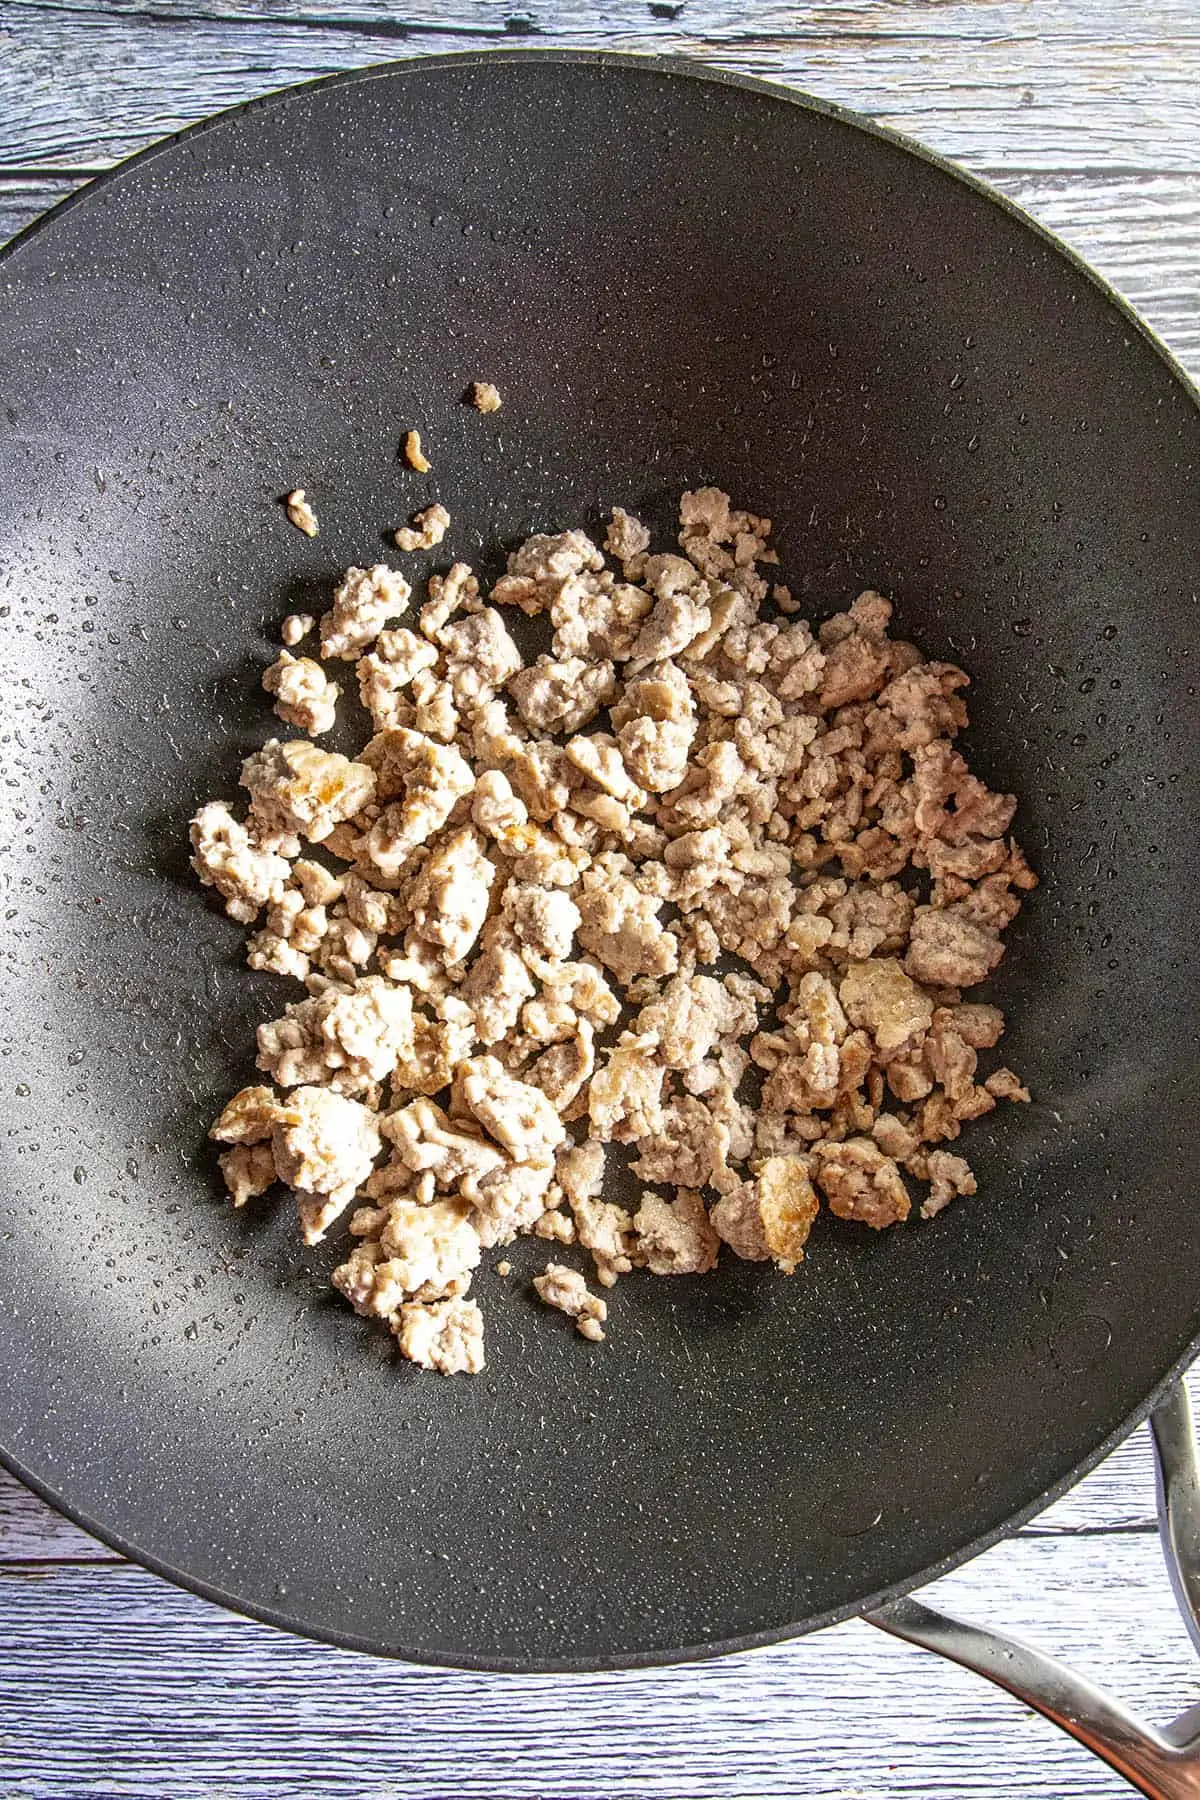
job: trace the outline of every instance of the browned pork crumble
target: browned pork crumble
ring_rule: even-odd
[[[1036,879],[1010,832],[1016,799],[987,789],[958,750],[969,676],[890,635],[891,603],[870,591],[814,631],[771,575],[770,525],[710,487],[682,496],[677,553],[653,553],[648,528],[617,507],[602,548],[579,529],[529,538],[488,593],[463,562],[433,576],[414,615],[409,581],[385,565],[348,570],[319,626],[320,661],[283,651],[263,676],[279,717],[309,736],[269,742],[244,763],[245,818],[214,800],[192,821],[193,867],[251,933],[247,960],[302,984],[302,995],[257,1032],[262,1084],[237,1093],[212,1128],[229,1194],[241,1206],[280,1180],[295,1190],[302,1235],[312,1244],[345,1219],[354,1243],[332,1279],[357,1312],[386,1321],[409,1360],[448,1373],[483,1367],[483,1317],[466,1292],[484,1251],[525,1233],[586,1251],[602,1288],[638,1268],[665,1275],[709,1272],[723,1250],[794,1273],[820,1209],[878,1230],[977,1190],[970,1164],[947,1148],[968,1121],[1029,1094],[1011,1070],[978,1066],[1005,1029],[999,1008],[969,996],[1002,959],[1004,933]],[[334,726],[339,690],[321,665],[349,661],[373,732],[352,759],[311,742]],[[597,1342],[608,1310],[576,1269],[551,1261],[534,1286]],[[641,1189],[635,1211],[605,1198],[608,1146],[620,1146]],[[415,550],[438,544],[450,517],[435,503],[398,537]],[[522,614],[540,621],[545,648],[528,661],[509,628]],[[313,624],[296,616],[283,629],[293,647]]]
[[[420,431],[411,428],[406,434],[403,442],[402,451],[404,459],[413,470],[423,473],[428,472],[432,466],[423,451]]]

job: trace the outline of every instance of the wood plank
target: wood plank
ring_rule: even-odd
[[[753,1800],[754,1796],[897,1800],[1004,1795],[1004,1800],[1117,1800],[1129,1790],[1050,1727],[978,1680],[857,1624],[799,1642],[704,1665],[636,1674],[511,1678],[420,1670],[324,1649],[242,1621],[126,1568],[52,1569],[36,1578],[0,1576],[0,1696],[6,1800],[226,1800],[273,1800],[293,1786],[312,1800],[351,1795],[367,1800],[498,1800]],[[1135,1537],[1106,1544],[1102,1560],[1093,1540],[1024,1541],[1009,1546],[944,1584],[940,1599],[1026,1632],[1116,1684],[1125,1698],[1160,1718],[1196,1694],[1195,1660],[1169,1598],[1153,1540]]]
[[[51,207],[83,184],[79,177],[39,174],[28,178],[0,178],[0,245],[5,242]]]
[[[1200,176],[1104,175],[1089,177],[1009,171],[999,167],[978,170],[1092,263],[1135,306],[1162,337],[1194,379],[1200,379]]]
[[[1110,1],[1081,10],[1082,29],[1049,40],[1027,24],[1022,35],[928,36],[852,29],[856,8],[838,8],[843,26],[799,38],[771,33],[769,22],[747,11],[740,25],[696,29],[690,7],[666,21],[630,0],[608,8],[603,23],[577,6],[561,18],[557,3],[537,10],[537,44],[678,52],[802,87],[879,117],[976,166],[1053,170],[1130,168],[1189,173],[1200,171],[1200,128],[1194,96],[1200,81],[1200,33],[1183,30],[1149,39],[1128,33],[1123,15],[1101,26]],[[0,17],[0,162],[14,169],[45,161],[96,168],[208,113],[270,88],[397,55],[473,47],[524,35],[497,28],[507,19],[527,17],[492,6],[488,30],[475,12],[469,22],[307,23],[196,18],[156,6],[152,12],[86,13],[2,0]]]
[[[110,1550],[74,1525],[26,1488],[5,1470],[0,1469],[0,1564],[41,1563],[57,1560],[94,1562],[119,1561]]]
[[[284,21],[321,23],[333,26],[376,25],[397,36],[420,26],[498,36],[614,32],[636,28],[650,33],[676,23],[707,39],[765,34],[783,39],[839,36],[963,39],[976,43],[989,39],[1121,36],[1151,43],[1200,35],[1200,21],[1192,0],[1155,0],[1153,7],[1131,8],[1125,0],[908,0],[900,7],[892,0],[682,0],[663,5],[652,0],[516,0],[509,6],[486,0],[410,0],[400,9],[393,0],[105,0],[16,0],[32,10],[157,16],[185,20],[208,18],[254,24]]]

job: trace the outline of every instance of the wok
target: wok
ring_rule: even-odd
[[[1076,1479],[1142,1417],[1200,1334],[1196,984],[1196,583],[1200,560],[1200,409],[1177,367],[1118,297],[1027,217],[920,148],[808,98],[672,62],[520,51],[424,60],[339,77],[234,110],[136,158],[16,240],[0,261],[5,879],[0,1445],[12,1470],[108,1543],[200,1593],[288,1628],[372,1652],[501,1671],[632,1666],[726,1651],[817,1628],[901,1594],[996,1540]],[[285,612],[320,609],[343,566],[384,554],[380,532],[436,493],[455,514],[455,550],[494,576],[500,545],[630,504],[668,532],[679,490],[711,481],[775,520],[786,578],[816,618],[873,584],[895,597],[902,633],[973,672],[971,754],[987,781],[1023,797],[1017,827],[1042,876],[993,987],[1011,1017],[1005,1052],[1036,1098],[968,1128],[981,1191],[927,1226],[876,1235],[827,1221],[792,1281],[728,1259],[714,1279],[622,1282],[599,1354],[494,1273],[480,1273],[489,1366],[475,1382],[420,1377],[327,1290],[338,1246],[300,1247],[287,1203],[229,1212],[203,1134],[227,1094],[252,1075],[253,1027],[291,996],[241,964],[242,937],[186,875],[186,820],[269,732],[257,674]],[[323,522],[311,544],[284,523],[276,496],[305,485]],[[487,428],[459,399],[474,376],[497,382],[507,403]],[[416,424],[434,464],[427,484],[397,467],[398,439]],[[511,1250],[518,1277],[541,1265],[544,1246]]]

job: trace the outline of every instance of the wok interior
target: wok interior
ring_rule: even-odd
[[[3,1220],[0,1439],[15,1464],[116,1540],[200,1587],[299,1628],[406,1655],[516,1667],[647,1661],[816,1624],[955,1555],[1065,1476],[1129,1415],[1197,1333],[1195,1167],[1195,718],[1189,658],[1196,618],[1199,416],[1185,390],[1121,311],[1024,224],[929,162],[839,120],[762,91],[626,62],[523,57],[453,60],[322,87],[233,117],[143,162],[20,244],[0,268],[0,352],[11,376],[1,518],[8,788]],[[222,1205],[203,1131],[228,1091],[251,1075],[254,1026],[288,996],[240,965],[241,936],[185,876],[185,821],[269,731],[257,677],[284,612],[319,609],[341,567],[385,555],[381,531],[433,496],[451,508],[454,550],[494,575],[500,545],[628,504],[669,533],[678,492],[708,481],[775,519],[783,575],[816,619],[872,584],[895,598],[901,631],[972,672],[970,753],[984,778],[1023,797],[1017,830],[1044,880],[1014,928],[993,992],[1011,1018],[1004,1052],[1037,1099],[967,1128],[981,1192],[929,1225],[874,1235],[825,1219],[794,1280],[726,1259],[715,1279],[622,1282],[599,1354],[508,1282],[482,1274],[489,1368],[475,1382],[421,1379],[326,1290],[337,1246],[299,1247],[285,1199],[235,1217]],[[304,484],[323,522],[312,546],[284,524],[274,496]],[[499,384],[506,408],[487,430],[458,398],[477,375]],[[420,426],[434,473],[418,483],[394,459],[406,427]],[[542,1263],[543,1245],[510,1250],[519,1278]]]

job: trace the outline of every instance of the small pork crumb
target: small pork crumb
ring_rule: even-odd
[[[429,472],[432,466],[422,451],[421,436],[419,430],[411,429],[406,434],[403,443],[403,455],[408,464],[413,470],[423,473]]]
[[[534,1277],[533,1285],[544,1302],[574,1320],[578,1332],[590,1341],[599,1343],[606,1337],[601,1324],[607,1319],[607,1303],[589,1291],[582,1275],[562,1264],[549,1263],[542,1275]]]
[[[414,515],[412,525],[398,529],[394,534],[394,541],[400,549],[407,552],[427,550],[434,548],[442,542],[451,523],[449,511],[440,503],[436,502]]]
[[[284,619],[280,632],[281,641],[289,649],[295,648],[314,628],[315,622],[314,616],[307,614],[291,614]]]
[[[285,648],[263,674],[263,688],[276,697],[274,711],[281,719],[314,736],[328,732],[334,726],[339,688],[327,678],[319,663],[309,658],[295,658]]]
[[[290,492],[285,499],[285,506],[289,520],[298,529],[311,538],[317,535],[319,528],[317,516],[306,497],[305,490],[297,489]]]
[[[476,1301],[454,1297],[447,1300],[427,1303],[407,1303],[401,1306],[392,1327],[402,1355],[425,1368],[445,1374],[478,1373],[485,1367],[482,1315]]]
[[[398,572],[381,563],[365,569],[354,567],[348,569],[335,591],[331,608],[320,620],[321,657],[355,660],[379,637],[388,621],[406,611],[411,594],[411,587]]]
[[[263,683],[281,719],[309,736],[269,740],[243,762],[244,817],[218,798],[191,820],[192,867],[249,933],[248,965],[296,985],[257,1030],[260,1082],[234,1095],[211,1130],[231,1204],[246,1207],[280,1181],[291,1189],[306,1242],[349,1228],[332,1285],[359,1314],[388,1326],[404,1359],[443,1374],[482,1369],[484,1319],[467,1292],[484,1253],[525,1235],[587,1251],[602,1289],[637,1274],[703,1277],[730,1254],[796,1274],[814,1234],[893,1230],[975,1196],[977,1180],[959,1145],[971,1120],[1031,1096],[1016,1072],[995,1062],[1005,1016],[971,994],[1004,956],[1004,934],[1037,881],[1011,832],[1017,800],[987,787],[961,754],[967,673],[890,634],[892,603],[870,589],[813,629],[775,575],[770,522],[705,487],[682,496],[675,549],[654,554],[648,525],[616,506],[601,545],[578,528],[532,535],[490,587],[464,562],[428,577],[409,624],[410,583],[384,564],[346,570],[319,625],[319,658],[293,654],[315,622],[294,613]],[[588,1338],[600,1342],[607,1308],[576,1271],[552,1262],[533,1285]],[[334,727],[338,689],[325,672],[331,658],[350,663],[373,730],[352,757],[310,741]],[[400,549],[434,549],[450,521],[436,501],[396,535]],[[539,649],[525,660],[505,608],[537,622]],[[611,1182],[627,1168],[640,1197],[621,1205]],[[413,431],[404,449],[412,467],[429,468]]]
[[[477,380],[472,383],[469,393],[469,402],[482,414],[497,412],[501,407],[502,401],[498,388],[489,381]]]

